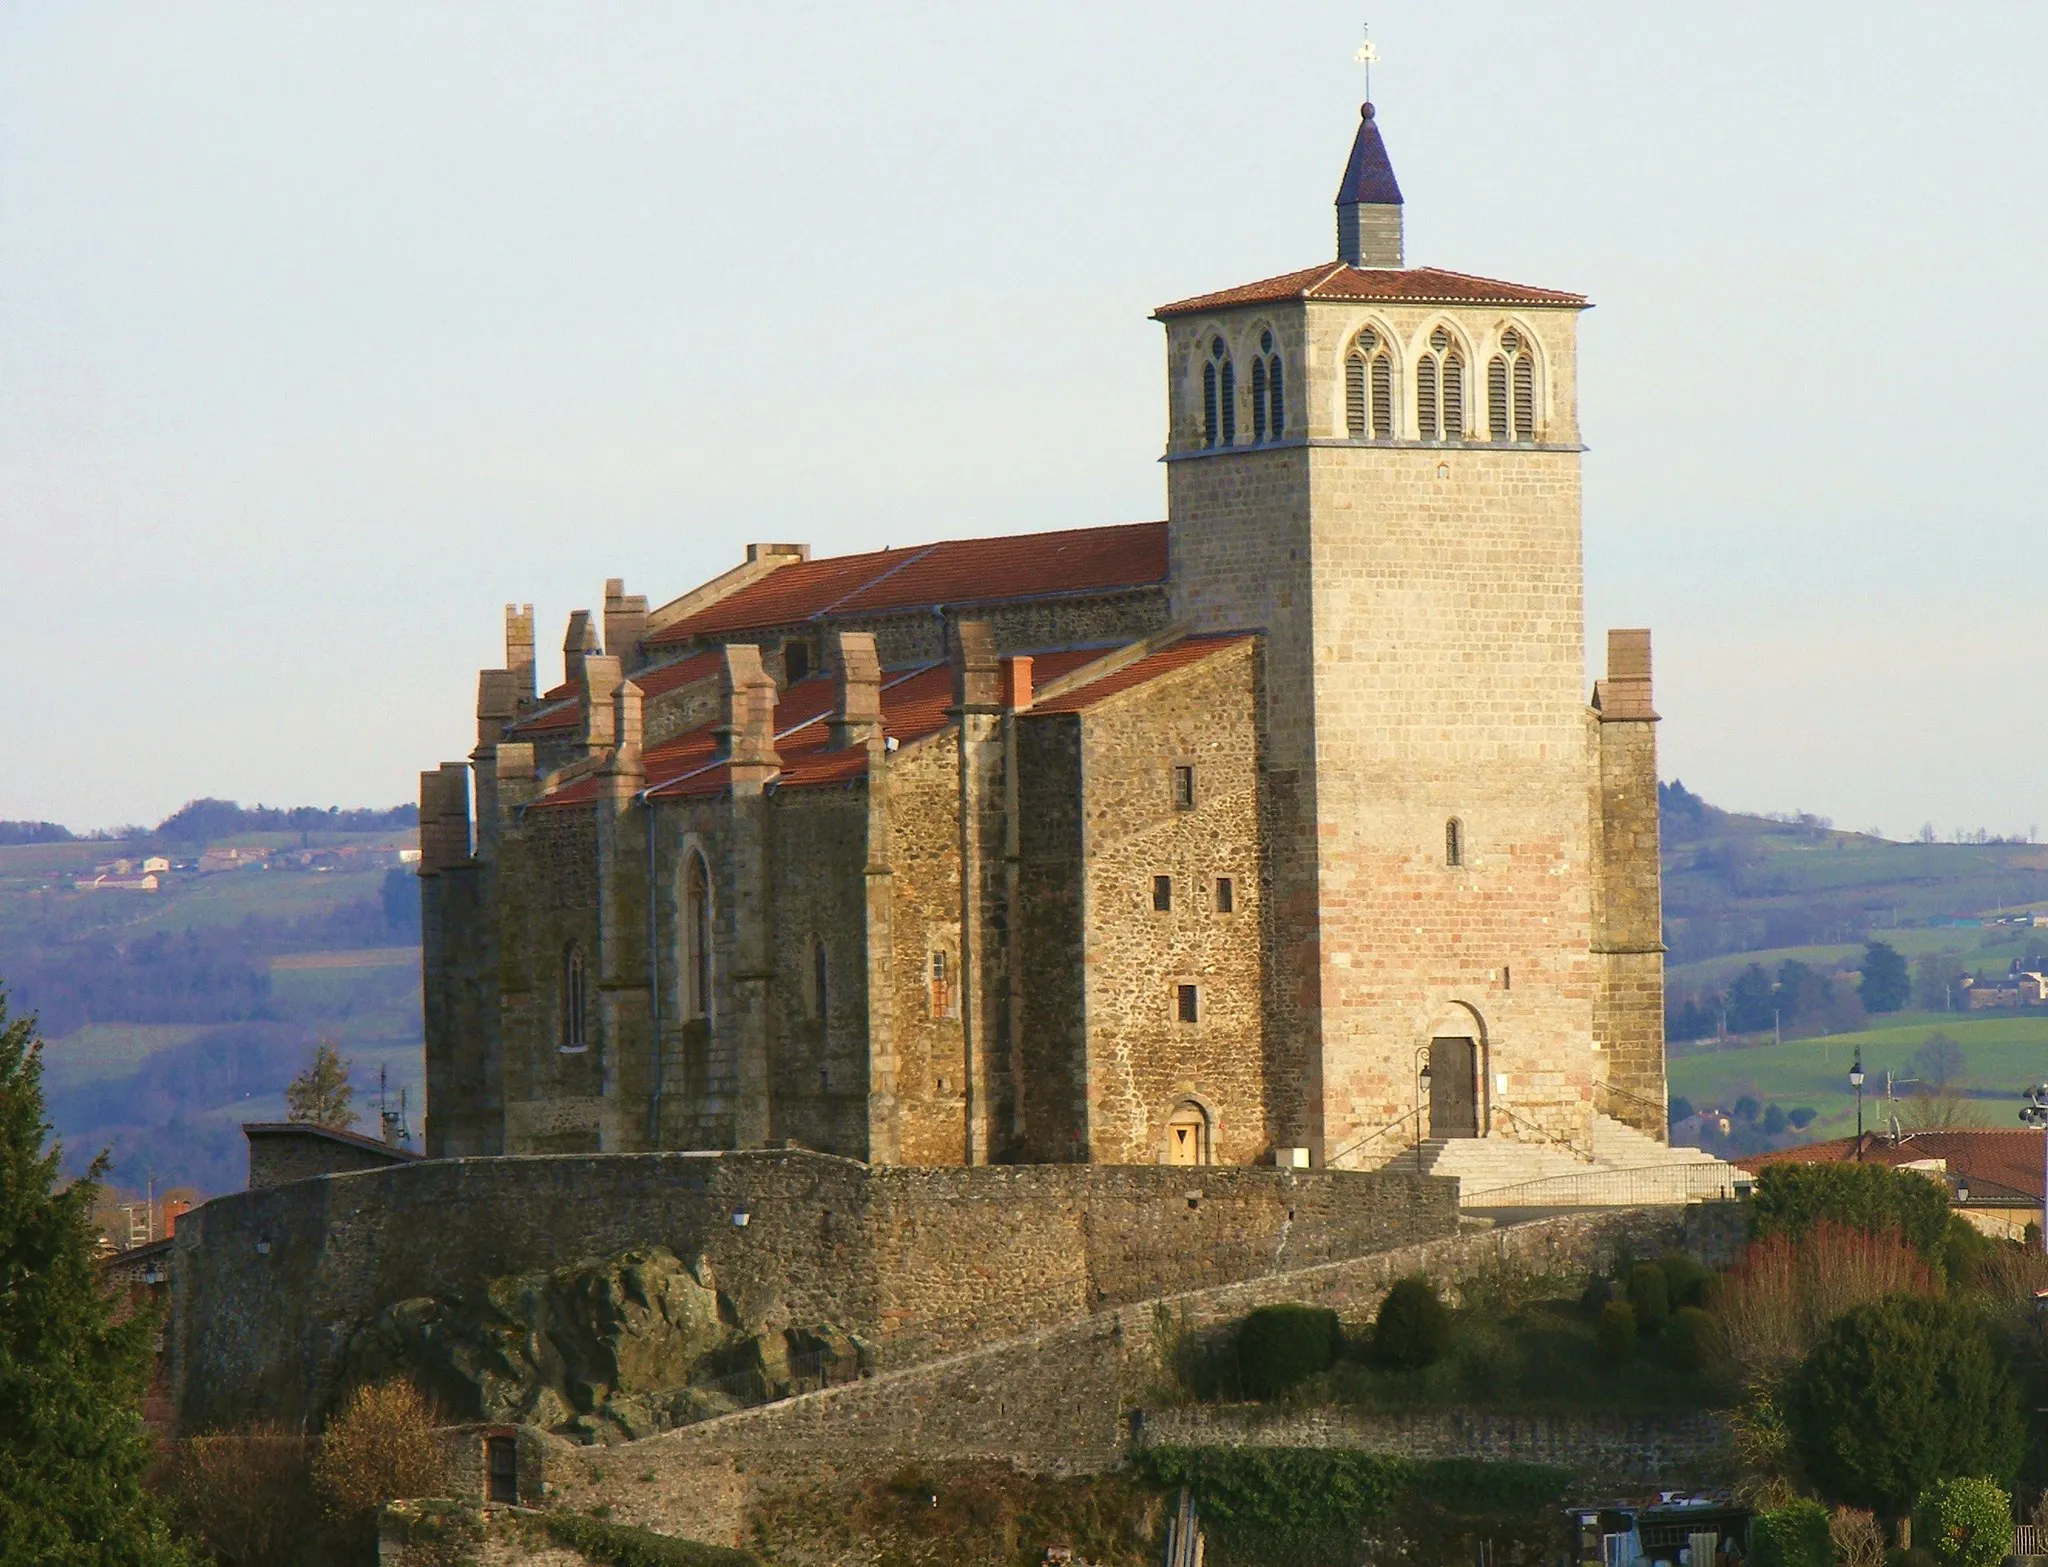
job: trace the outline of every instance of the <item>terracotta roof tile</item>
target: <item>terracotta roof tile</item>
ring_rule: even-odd
[[[650,646],[672,645],[700,636],[787,625],[834,616],[862,616],[905,611],[928,605],[989,602],[1150,586],[1164,582],[1167,572],[1166,524],[1155,522],[937,543],[791,564],[654,635]]]
[[[2043,1189],[2043,1133],[2025,1128],[1967,1128],[1942,1131],[1910,1132],[1895,1144],[1888,1136],[1868,1132],[1863,1139],[1862,1160],[1896,1166],[1927,1160],[1944,1160],[1950,1175],[1963,1175],[1975,1191],[1986,1196],[2005,1192],[2040,1201]],[[1844,1162],[1856,1157],[1857,1139],[1848,1137],[1781,1150],[1736,1161],[1739,1167],[1754,1173],[1777,1163]]]
[[[1264,280],[1163,305],[1153,313],[1159,319],[1253,304],[1298,300],[1521,305],[1581,309],[1588,305],[1584,295],[1548,290],[1434,268],[1362,269],[1334,261]]]
[[[1096,680],[1035,705],[1033,712],[1066,713],[1080,712],[1122,692],[1198,662],[1229,647],[1239,646],[1250,640],[1249,634],[1215,634],[1189,637]],[[1034,666],[1034,681],[1059,678],[1048,672],[1042,676]]]

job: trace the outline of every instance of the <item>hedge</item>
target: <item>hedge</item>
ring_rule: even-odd
[[[1941,1266],[1951,1217],[1946,1190],[1940,1183],[1916,1172],[1894,1170],[1880,1164],[1850,1161],[1831,1163],[1781,1163],[1764,1166],[1756,1178],[1751,1214],[1751,1237],[1761,1239],[1780,1234],[1801,1238],[1823,1219],[1867,1232],[1896,1231],[1935,1266]]]
[[[1240,1326],[1237,1337],[1237,1350],[1244,1393],[1254,1399],[1270,1398],[1310,1376],[1332,1367],[1342,1349],[1342,1331],[1335,1311],[1303,1304],[1281,1304],[1255,1308]]]
[[[1387,1365],[1412,1370],[1435,1364],[1448,1350],[1452,1334],[1452,1314],[1439,1297],[1434,1284],[1422,1275],[1398,1279],[1382,1302],[1376,1317],[1372,1345],[1374,1356]]]
[[[584,1515],[553,1511],[539,1515],[538,1524],[557,1544],[567,1546],[603,1567],[760,1567],[759,1558],[751,1553],[657,1534],[637,1527],[616,1524]]]
[[[1808,1498],[1795,1498],[1781,1508],[1757,1513],[1750,1522],[1749,1535],[1752,1567],[1834,1567],[1834,1554],[1827,1508]]]

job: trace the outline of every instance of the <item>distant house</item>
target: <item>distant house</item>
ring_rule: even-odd
[[[1963,992],[1966,1010],[2024,1007],[2048,1003],[2048,976],[2038,971],[2015,971],[2006,975],[1990,979],[1964,979]]]
[[[272,1187],[312,1176],[378,1168],[417,1161],[423,1156],[404,1147],[358,1134],[299,1122],[242,1124],[249,1147],[249,1189],[254,1190]]]
[[[159,890],[159,880],[155,873],[140,876],[100,873],[89,879],[76,880],[73,884],[76,891],[99,891],[114,890],[152,892]]]
[[[199,858],[198,869],[201,873],[216,873],[262,867],[268,863],[269,850],[261,848],[233,847],[220,847],[206,849]]]
[[[2029,1222],[2038,1222],[2042,1216],[2044,1132],[2025,1128],[1959,1128],[1947,1130],[1903,1133],[1899,1138],[1873,1133],[1771,1152],[1736,1161],[1737,1167],[1755,1174],[1772,1164],[1859,1161],[1915,1171],[1940,1182],[1948,1192],[1952,1209],[1981,1231],[1996,1238],[2021,1239]]]
[[[141,863],[141,871],[146,874],[162,874],[169,873],[172,868],[171,861],[165,856],[151,856],[144,859]]]

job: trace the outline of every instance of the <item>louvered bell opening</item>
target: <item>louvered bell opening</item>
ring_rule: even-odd
[[[1216,367],[1212,364],[1204,364],[1203,371],[1204,422],[1204,445],[1210,447],[1217,446],[1219,437],[1219,413],[1217,375]]]
[[[1497,443],[1507,443],[1511,438],[1509,398],[1509,366],[1505,357],[1497,356],[1490,361],[1488,371],[1488,411],[1490,436]]]
[[[1221,365],[1220,378],[1221,443],[1225,446],[1234,446],[1236,435],[1235,379],[1233,362],[1226,361]]]
[[[1463,366],[1461,356],[1454,352],[1445,355],[1443,362],[1443,439],[1453,442],[1462,441],[1465,437]]]
[[[1535,438],[1533,364],[1527,357],[1517,358],[1513,371],[1514,393],[1513,409],[1514,415],[1514,439],[1523,442],[1533,442]]]
[[[1373,434],[1380,439],[1391,439],[1393,435],[1393,382],[1390,359],[1385,353],[1375,357],[1371,365],[1371,401]]]
[[[1267,374],[1265,361],[1255,355],[1252,370],[1253,438],[1255,444],[1263,444],[1267,438]]]
[[[1417,367],[1417,421],[1419,438],[1426,441],[1436,441],[1442,439],[1442,424],[1439,414],[1439,364],[1434,354],[1425,354],[1419,359]]]
[[[1270,409],[1269,431],[1271,439],[1278,440],[1284,436],[1286,428],[1286,409],[1283,360],[1276,354],[1269,360],[1268,387]]]

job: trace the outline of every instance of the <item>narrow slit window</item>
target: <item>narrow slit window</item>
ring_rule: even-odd
[[[702,856],[693,852],[689,857],[685,879],[683,995],[685,1021],[709,1017],[712,985],[712,945],[710,877]]]
[[[1152,901],[1155,912],[1170,912],[1172,907],[1172,884],[1171,877],[1167,875],[1155,875],[1152,881]]]
[[[1464,834],[1461,820],[1455,817],[1448,820],[1445,827],[1445,864],[1450,867],[1458,867],[1464,864],[1465,853]]]
[[[1214,363],[1204,364],[1202,375],[1204,406],[1204,446],[1213,448],[1218,444],[1220,431],[1217,374],[1217,368]]]
[[[582,1053],[588,1049],[588,1015],[587,972],[584,957],[579,944],[571,943],[565,951],[563,965],[562,1010],[559,1049],[564,1054]]]
[[[1279,440],[1284,436],[1286,427],[1285,381],[1282,358],[1275,352],[1268,361],[1269,432],[1271,440]]]
[[[1221,444],[1226,447],[1235,445],[1237,425],[1236,420],[1236,386],[1234,364],[1226,358],[1221,365],[1219,375],[1219,391],[1222,427]]]
[[[1255,444],[1262,444],[1268,439],[1267,378],[1267,365],[1263,357],[1253,356],[1252,369],[1253,439]]]
[[[1176,1019],[1183,1024],[1195,1024],[1199,1022],[1200,1001],[1198,987],[1191,983],[1181,983],[1176,986]]]
[[[1173,802],[1176,808],[1182,810],[1192,809],[1195,803],[1195,779],[1193,765],[1175,765],[1172,770],[1173,780]]]
[[[955,993],[953,973],[948,954],[942,950],[930,953],[929,974],[931,1015],[935,1018],[943,1019],[956,1016],[954,1005]]]
[[[1215,895],[1216,910],[1219,914],[1233,914],[1235,904],[1233,879],[1229,877],[1221,877],[1216,880]]]

